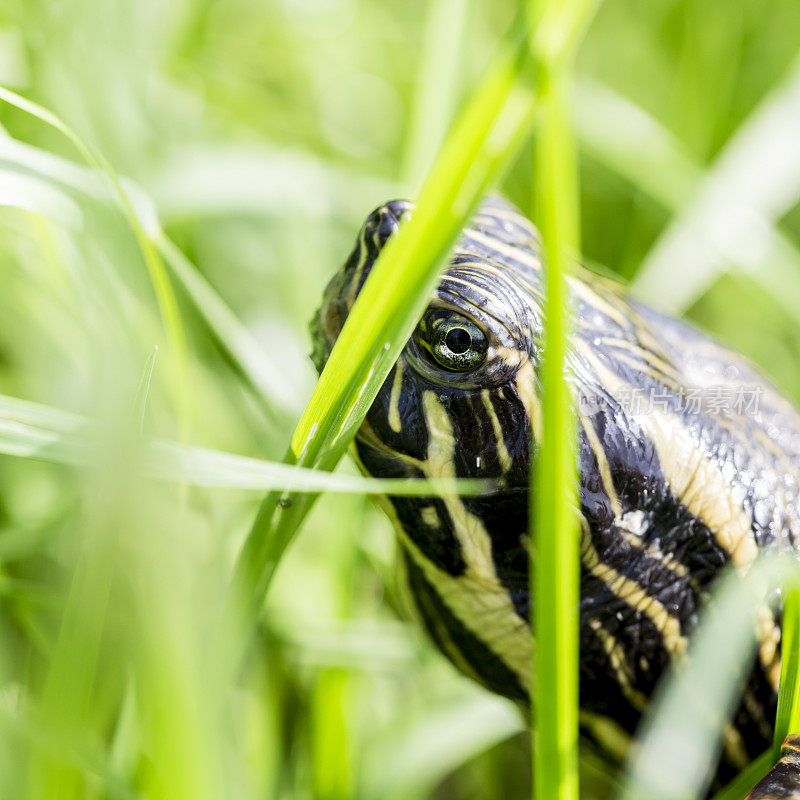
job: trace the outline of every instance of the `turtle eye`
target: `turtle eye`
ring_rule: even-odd
[[[476,369],[486,358],[489,343],[486,335],[475,323],[458,313],[439,309],[428,311],[421,321],[414,335],[417,345],[440,366],[451,371],[464,372]]]

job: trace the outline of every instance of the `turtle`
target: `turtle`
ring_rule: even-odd
[[[579,687],[582,735],[610,753],[612,742],[630,742],[666,667],[683,658],[712,583],[727,565],[745,572],[765,547],[797,552],[800,536],[800,417],[790,402],[744,358],[688,324],[640,302],[620,283],[576,265],[567,278],[571,324],[565,373],[576,412],[580,538]],[[528,534],[529,476],[541,435],[540,370],[543,348],[543,279],[541,239],[534,225],[513,205],[494,194],[481,202],[458,238],[429,305],[374,400],[354,440],[353,454],[365,475],[396,478],[491,478],[497,489],[480,496],[384,497],[381,502],[398,532],[402,565],[418,615],[436,645],[460,670],[489,689],[523,704],[529,703],[531,648]],[[726,726],[715,781],[721,785],[771,745],[780,673],[780,611],[760,610],[755,664],[742,683],[740,702]],[[342,269],[330,281],[311,327],[314,363],[320,372],[378,254],[414,209],[412,202],[392,199],[370,212]]]

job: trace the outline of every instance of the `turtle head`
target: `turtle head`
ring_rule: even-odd
[[[510,484],[528,485],[530,424],[536,408],[535,367],[539,352],[541,277],[536,230],[513,207],[496,197],[483,202],[461,235],[432,299],[393,369],[375,399],[357,439],[357,452],[366,471],[380,477],[411,475],[497,478]],[[412,203],[396,199],[380,206],[369,215],[345,264],[326,289],[322,306],[310,326],[314,341],[313,360],[320,371],[380,251],[413,211]]]
[[[500,199],[485,200],[464,229],[424,313],[368,411],[355,440],[355,455],[365,473],[378,477],[489,478],[498,486],[492,494],[477,496],[387,497],[384,506],[400,530],[409,583],[424,622],[441,648],[489,688],[524,702],[530,657],[527,535],[531,432],[537,428],[539,406],[535,365],[539,362],[541,333],[541,273],[536,232],[520,213]],[[320,371],[379,252],[414,208],[409,203],[393,200],[370,214],[344,267],[330,282],[321,308],[311,326],[315,342],[313,358]]]

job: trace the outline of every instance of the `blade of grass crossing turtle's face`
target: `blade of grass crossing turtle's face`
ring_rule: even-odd
[[[533,42],[542,107],[542,122],[537,136],[535,178],[545,263],[544,351],[542,373],[542,432],[537,466],[533,469],[529,529],[533,532],[529,576],[533,608],[534,641],[532,671],[533,753],[534,797],[558,800],[578,800],[578,628],[579,562],[576,508],[575,427],[564,371],[567,339],[566,278],[570,256],[579,249],[578,198],[575,144],[570,117],[569,89],[572,78],[571,66],[575,48],[599,4],[595,2],[534,2],[528,5],[530,17],[539,21]]]
[[[782,746],[787,736],[800,732],[800,593],[791,590],[787,594],[783,609],[781,647],[782,656],[781,665],[781,673],[773,748],[773,757],[777,760]]]
[[[384,249],[358,297],[293,436],[286,462],[330,471],[344,453],[385,378],[422,314],[450,249],[470,213],[519,146],[533,116],[535,101],[534,89],[524,75],[529,62],[527,39],[510,45],[505,41],[454,125],[422,189],[416,211]],[[265,499],[240,554],[234,578],[234,607],[244,608],[245,619],[262,598],[284,550],[316,499],[315,495],[298,496],[274,492]]]

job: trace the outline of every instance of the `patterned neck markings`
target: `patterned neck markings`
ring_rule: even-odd
[[[450,517],[466,566],[462,575],[449,575],[423,554],[402,528],[398,527],[404,547],[445,606],[472,635],[478,639],[513,671],[522,687],[527,688],[530,682],[531,636],[527,623],[519,616],[507,591],[498,578],[492,555],[492,542],[481,520],[469,512],[459,497],[453,495],[442,498],[445,508]],[[429,436],[428,457],[419,463],[422,471],[429,478],[455,478],[455,442],[452,425],[447,410],[433,391],[423,393],[423,410]]]
[[[399,403],[402,390],[404,367],[401,359],[396,364],[394,368],[394,374],[390,397],[390,402],[388,416],[388,422],[391,429],[396,433],[400,433],[402,429],[402,425],[399,412]]]
[[[489,390],[482,390],[481,396],[484,407],[490,419],[496,442],[498,460],[504,473],[508,473],[511,468],[512,462],[506,446],[505,440],[500,421],[493,406]]]

